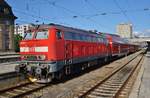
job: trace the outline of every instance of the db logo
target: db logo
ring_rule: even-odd
[[[30,47],[29,50],[31,52],[35,52],[35,48],[34,47]]]

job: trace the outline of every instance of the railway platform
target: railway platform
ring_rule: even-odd
[[[8,62],[16,61],[20,59],[20,54],[15,52],[0,52],[0,66],[2,62],[3,63]]]
[[[136,81],[134,85],[131,93],[130,94],[129,98],[149,98],[150,94],[150,51],[146,51],[148,52],[146,53],[144,61],[139,73],[139,74]]]
[[[0,52],[0,75],[7,73],[10,73],[15,71],[15,66],[17,65],[16,60],[17,62],[20,58],[20,57],[19,53],[13,52]]]
[[[7,63],[1,63],[0,66],[0,75],[3,74],[8,73],[15,72],[15,66],[18,65],[14,62],[11,62]]]

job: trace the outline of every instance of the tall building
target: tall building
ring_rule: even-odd
[[[15,34],[19,34],[20,36],[24,37],[24,36],[26,32],[27,31],[31,29],[33,26],[34,28],[34,24],[23,24],[21,25],[15,25]]]
[[[121,24],[117,25],[117,33],[123,38],[132,38],[132,24],[128,24],[124,23],[125,24]]]
[[[14,51],[14,22],[17,17],[15,16],[14,15],[11,8],[7,3],[5,0],[0,0],[0,51]]]

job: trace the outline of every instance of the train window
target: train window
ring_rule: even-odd
[[[96,38],[94,36],[93,38],[93,42],[96,42]]]
[[[88,41],[88,36],[86,34],[84,37],[84,41]]]
[[[75,34],[71,32],[71,34],[70,35],[72,40],[74,40],[74,36]]]
[[[64,35],[65,39],[68,40],[72,40],[72,32],[65,32]]]
[[[89,43],[90,41],[90,36],[87,36],[87,39]]]
[[[25,34],[24,39],[27,40],[32,39],[33,38],[33,34],[35,33],[31,32],[28,32],[26,33]]]
[[[80,36],[79,38],[80,35],[76,33],[73,33],[73,39],[76,40],[80,40]]]
[[[104,43],[103,38],[101,38],[101,42]]]
[[[92,42],[92,38],[93,37],[89,36],[89,42]]]
[[[84,36],[81,34],[79,34],[79,38],[81,39],[78,40],[83,41],[84,41]]]
[[[95,42],[95,38],[93,36],[92,38],[92,42]]]
[[[36,37],[34,38],[39,39],[48,39],[48,31],[41,31],[36,33]]]
[[[82,41],[86,41],[85,35],[82,35]]]
[[[57,39],[62,39],[62,33],[59,31],[56,32]]]
[[[86,41],[89,42],[89,37],[90,36],[86,35]]]
[[[103,38],[104,44],[106,44],[106,40],[104,39]]]
[[[94,37],[94,42],[97,42],[97,37]]]
[[[94,42],[94,40],[95,40],[93,36],[90,38],[92,38],[92,42]]]
[[[98,38],[98,42],[101,42],[101,38]]]
[[[66,40],[70,40],[83,41],[89,41],[90,42],[91,37],[86,35],[81,34],[73,32],[65,32],[65,36],[64,34]]]
[[[70,32],[65,32],[65,39],[68,40],[78,40],[76,33]]]
[[[98,37],[96,37],[96,42],[100,42],[98,40]]]

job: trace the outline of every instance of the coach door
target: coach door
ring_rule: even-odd
[[[72,64],[73,51],[72,47],[73,49],[73,45],[71,40],[65,40],[65,62],[67,65]]]

